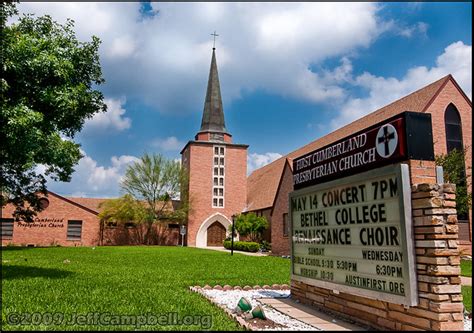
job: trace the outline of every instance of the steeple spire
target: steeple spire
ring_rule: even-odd
[[[215,52],[215,48],[213,48],[207,90],[201,126],[199,133],[205,132],[218,133],[227,133],[225,125],[224,114],[221,96],[218,74]]]

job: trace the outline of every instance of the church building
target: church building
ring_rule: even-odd
[[[468,181],[468,192],[472,194],[472,103],[450,74],[359,119],[295,150],[265,166],[247,175],[247,145],[233,142],[231,134],[226,126],[220,88],[215,48],[213,49],[201,125],[194,138],[185,145],[181,152],[182,164],[188,175],[187,189],[189,206],[185,245],[193,247],[221,247],[225,238],[229,237],[233,217],[241,213],[252,212],[266,217],[271,226],[263,238],[272,244],[272,253],[276,255],[289,255],[291,237],[288,220],[288,196],[293,190],[293,160],[310,152],[328,145],[368,127],[407,111],[431,114],[434,154],[439,155],[448,153],[454,149],[467,148],[465,171]],[[12,220],[13,207],[8,205],[1,211],[2,245],[15,244],[48,246],[56,244],[64,246],[80,246],[133,244],[133,225],[121,230],[112,225],[102,227],[98,217],[100,210],[99,203],[106,199],[78,198],[63,197],[50,192],[48,208],[38,215],[36,223],[32,224]],[[409,161],[411,184],[438,182],[435,161]],[[472,208],[468,214],[458,214],[459,240],[461,247],[471,252],[472,230]],[[165,240],[156,244],[181,245],[180,225],[171,221],[166,224]]]

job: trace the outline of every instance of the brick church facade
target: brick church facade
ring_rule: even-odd
[[[450,74],[404,97],[294,151],[247,175],[247,144],[233,143],[232,136],[226,126],[220,88],[215,50],[213,49],[201,126],[194,138],[185,145],[181,152],[182,164],[188,175],[188,192],[190,210],[188,216],[185,244],[192,247],[204,247],[221,246],[224,239],[229,236],[233,215],[254,211],[258,216],[265,216],[270,223],[270,228],[265,235],[265,239],[272,243],[272,252],[276,255],[290,255],[290,234],[288,222],[288,194],[293,191],[292,168],[293,159],[327,145],[351,134],[406,111],[418,112],[431,114],[435,155],[445,154],[455,148],[468,147],[465,163],[465,168],[468,180],[468,192],[472,193],[472,119],[472,103]],[[114,245],[132,243],[131,230],[106,230],[104,235],[100,227],[98,203],[105,199],[79,198],[66,198],[51,192],[49,207],[38,215],[39,220],[43,219],[48,227],[28,227],[20,222],[13,222],[11,215],[13,208],[8,206],[2,209],[2,245],[10,244],[59,245],[69,246]],[[410,161],[410,171],[411,183],[436,182],[435,162]],[[460,244],[470,251],[472,238],[472,209],[459,223]],[[166,225],[164,244],[180,245],[179,226],[171,222]]]

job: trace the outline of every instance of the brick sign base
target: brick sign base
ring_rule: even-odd
[[[458,229],[455,205],[455,186],[450,184],[418,184],[412,186],[412,202],[419,304],[415,308],[362,297],[308,285],[295,280],[291,280],[291,296],[302,303],[311,305],[320,310],[338,314],[360,323],[380,329],[399,330],[463,330],[463,307],[461,290],[460,267],[460,255],[458,247]]]

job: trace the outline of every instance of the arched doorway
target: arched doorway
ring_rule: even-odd
[[[226,237],[226,229],[220,222],[216,221],[210,225],[207,230],[207,246],[222,246],[224,241]]]
[[[203,221],[196,235],[196,247],[204,247],[211,246],[213,245],[208,245],[208,232],[216,234],[211,237],[212,243],[216,243],[217,239],[221,240],[220,244],[214,246],[223,246],[222,242],[228,234],[232,224],[230,220],[227,217],[220,213],[214,213]],[[222,232],[221,225],[224,229],[224,235],[222,239]],[[215,225],[216,221],[220,226],[214,226],[211,230],[211,226]]]

